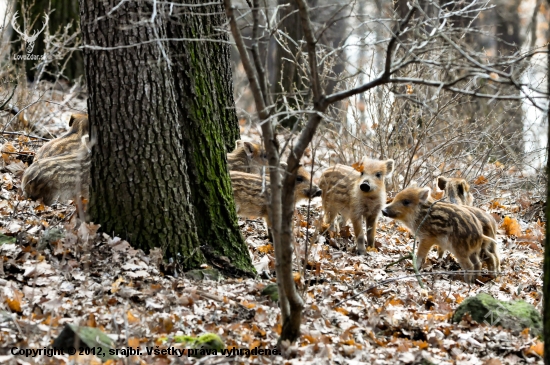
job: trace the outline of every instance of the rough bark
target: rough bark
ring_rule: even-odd
[[[550,220],[550,189],[547,185],[546,214],[546,229],[545,248],[543,278],[543,321],[544,357],[544,362],[546,365],[550,365],[550,233],[548,228]],[[550,108],[548,108],[546,117],[547,121],[547,152],[546,156],[547,160],[546,173],[547,177],[547,181],[550,181]],[[547,91],[550,103],[550,43],[547,44]],[[550,1],[546,2],[550,5]]]
[[[153,3],[108,1],[99,3],[89,0],[81,0],[81,26],[85,47],[84,56],[89,95],[88,103],[92,138],[95,142],[92,152],[90,215],[93,221],[101,223],[103,231],[126,238],[133,246],[149,251],[153,247],[161,247],[166,257],[173,257],[185,268],[193,268],[205,262],[204,253],[212,260],[223,254],[239,272],[253,272],[248,252],[238,229],[225,157],[226,146],[233,145],[238,132],[234,110],[227,107],[232,102],[231,77],[228,61],[229,53],[221,50],[220,45],[200,47],[200,42],[173,40],[185,36],[198,39],[221,19],[205,24],[210,16],[200,17],[196,12],[207,11],[211,14],[220,14],[199,7],[190,12],[169,15],[169,6],[157,5],[153,23]]]
[[[237,223],[231,184],[226,165],[226,152],[234,149],[236,140],[239,136],[239,128],[234,108],[233,91],[231,76],[230,50],[229,43],[209,42],[180,42],[170,42],[170,48],[173,64],[171,68],[172,76],[176,83],[177,106],[181,124],[187,158],[192,200],[199,238],[203,245],[208,245],[222,256],[235,257],[237,251],[241,261],[237,266],[244,267],[250,264],[248,249],[243,243]],[[219,39],[228,42],[228,35],[222,35],[215,31],[223,26],[226,19],[222,4],[213,5],[194,7],[192,11],[174,9],[168,29],[168,38]],[[202,4],[202,0],[186,0],[186,4]],[[216,15],[204,16],[195,16],[197,12]]]

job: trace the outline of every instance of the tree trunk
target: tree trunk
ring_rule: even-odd
[[[522,101],[508,100],[475,99],[468,103],[460,105],[457,119],[469,120],[472,128],[482,130],[478,125],[492,125],[494,139],[497,144],[492,156],[504,163],[511,162],[516,163],[521,161],[521,156],[524,152],[523,129],[523,118]],[[477,17],[472,23],[472,28],[485,29],[488,34],[469,33],[461,40],[461,45],[464,49],[476,52],[485,52],[490,58],[491,63],[498,57],[503,57],[499,60],[504,61],[504,57],[509,57],[521,50],[524,39],[521,33],[521,23],[518,10],[520,0],[495,0],[495,8],[483,12],[483,16]],[[521,92],[512,86],[501,86],[501,94],[514,95],[521,96]],[[453,24],[458,27],[471,22],[468,17],[461,16],[459,20],[453,20]],[[486,84],[479,89],[480,93],[494,93],[494,85]],[[466,3],[456,3],[461,7],[466,6]],[[511,72],[503,67],[503,71]]]
[[[546,227],[545,250],[543,274],[543,328],[544,350],[544,362],[546,365],[550,365],[550,233],[549,229],[550,219],[550,189],[547,185],[546,216]],[[546,155],[547,161],[546,172],[547,178],[547,182],[550,181],[550,108],[547,108],[547,151]],[[550,43],[547,44],[547,91],[549,100],[550,102]],[[548,2],[550,6],[550,0]]]
[[[496,34],[500,39],[497,43],[495,52],[505,57],[511,56],[515,53],[521,50],[524,37],[522,37],[520,28],[521,23],[518,10],[521,0],[501,0],[496,2],[497,7],[493,10],[496,20]],[[509,146],[506,150],[502,152],[505,160],[509,159],[514,161],[515,157],[513,154],[523,154],[525,145],[523,138],[523,116],[522,101],[508,101],[497,104],[501,111],[497,111],[498,115],[504,116],[498,121],[505,126],[504,131],[506,135],[515,136],[508,141]],[[511,86],[502,90],[510,94],[514,93],[518,96],[522,96],[522,92]],[[488,108],[494,108],[494,106],[488,106]],[[511,153],[512,156],[508,157]]]
[[[226,147],[233,146],[239,131],[233,107],[229,52],[222,43],[174,40],[183,37],[198,39],[205,34],[213,38],[213,27],[223,22],[223,10],[196,6],[191,14],[186,7],[157,6],[154,13],[153,3],[107,1],[98,3],[91,0],[81,0],[81,26],[85,47],[84,56],[89,96],[88,102],[91,138],[95,143],[92,153],[90,204],[89,212],[93,221],[101,223],[103,231],[126,238],[133,246],[147,251],[159,246],[167,257],[174,258],[184,269],[197,267],[205,261],[205,254],[211,262],[223,255],[229,259],[233,273],[253,272],[249,254],[239,232],[225,156]],[[200,11],[210,15],[199,16]]]
[[[300,64],[305,62],[301,42],[303,42],[303,31],[300,25],[299,13],[295,1],[283,0],[276,0],[279,7],[279,29],[286,34],[286,37],[280,37],[280,41],[285,44],[285,48],[275,42],[274,50],[271,54],[271,58],[269,66],[272,70],[270,82],[273,87],[273,92],[277,97],[277,107],[280,111],[284,106],[283,94],[291,111],[300,109],[304,104],[304,99],[308,99],[309,86],[304,83],[304,71],[300,71]],[[342,46],[347,24],[347,17],[346,12],[353,7],[346,7],[344,1],[309,0],[309,6],[314,9],[311,15],[312,22],[322,30],[317,32],[319,44],[331,50]],[[344,60],[340,58],[344,51],[340,50],[336,54],[332,68],[332,73],[326,81],[326,94],[332,93],[337,86],[341,75],[345,70]],[[297,115],[292,115],[280,120],[281,125],[291,129],[300,119]],[[329,24],[325,24],[327,18],[332,20]],[[291,62],[295,57],[298,64]],[[334,112],[335,119],[338,112]]]
[[[280,6],[279,15],[280,22],[279,29],[286,34],[286,37],[281,37],[280,41],[286,46],[282,47],[279,43],[276,43],[273,55],[273,62],[274,72],[272,73],[273,77],[270,81],[274,89],[274,95],[277,95],[277,109],[284,110],[284,99],[280,96],[284,95],[288,104],[289,111],[300,109],[301,104],[300,99],[306,95],[300,97],[300,94],[305,94],[308,89],[303,83],[298,65],[301,59],[301,54],[300,43],[303,37],[302,30],[296,5],[294,1],[284,0],[278,0],[278,5]],[[287,128],[292,128],[300,119],[295,115],[291,115],[280,119],[280,124]],[[295,62],[291,61],[296,58]]]
[[[170,51],[173,55],[172,76],[176,83],[177,108],[182,122],[182,132],[187,159],[192,201],[195,211],[195,220],[201,244],[214,248],[218,255],[239,258],[238,267],[250,267],[250,258],[247,247],[243,242],[237,223],[231,184],[226,165],[226,151],[232,151],[240,133],[234,105],[229,43],[203,42],[170,42]],[[185,8],[179,12],[174,8],[168,30],[167,38],[214,38],[228,42],[227,34],[218,35],[217,29],[223,27],[226,20],[224,7],[220,4],[194,7],[192,13]],[[185,0],[186,4],[203,4],[202,0]],[[196,16],[197,12],[215,15],[205,16]]]

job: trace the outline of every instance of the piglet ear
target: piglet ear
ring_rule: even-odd
[[[239,149],[239,148],[244,147],[244,141],[239,139],[235,141],[235,149],[232,151],[234,152]]]
[[[470,188],[469,184],[465,181],[462,181],[461,183],[463,191],[466,193],[469,192]]]
[[[78,116],[76,114],[72,114],[69,121],[69,127],[73,127],[72,126],[77,118]]]
[[[431,190],[429,187],[422,188],[419,194],[419,198],[420,202],[426,202],[430,196]]]
[[[439,176],[437,179],[437,184],[440,190],[445,190],[447,183],[448,180],[444,177],[443,176]]]
[[[390,159],[386,161],[385,160],[386,168],[386,177],[391,176],[392,173],[394,169],[394,160]]]
[[[247,155],[249,158],[253,158],[255,153],[255,146],[250,142],[243,142],[243,146]]]

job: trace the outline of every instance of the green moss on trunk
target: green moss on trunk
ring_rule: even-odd
[[[176,92],[180,101],[178,105],[183,135],[188,158],[191,195],[194,208],[199,239],[202,243],[209,246],[209,251],[215,255],[228,257],[233,265],[239,269],[250,272],[254,271],[249,258],[248,250],[241,237],[237,222],[230,179],[227,168],[226,150],[232,150],[239,135],[239,130],[234,107],[230,62],[230,47],[224,42],[180,42],[171,44],[171,51],[178,67],[172,67],[173,77],[177,81]],[[193,8],[211,15],[198,17],[188,12],[175,13],[170,27],[167,32],[171,38],[213,38],[226,42],[228,37],[216,31],[225,23],[224,8],[220,5],[210,5]],[[186,3],[203,4],[199,0]]]
[[[173,257],[184,268],[195,268],[206,261],[202,251],[206,251],[211,259],[225,255],[240,272],[253,272],[248,251],[238,228],[225,154],[227,145],[233,144],[239,132],[233,106],[229,63],[224,63],[230,52],[221,53],[220,45],[209,49],[210,42],[192,42],[168,41],[159,46],[158,39],[211,36],[223,20],[215,9],[199,7],[189,14],[186,7],[175,7],[173,12],[158,11],[153,30],[149,22],[142,22],[152,14],[152,3],[127,2],[117,7],[117,11],[104,16],[118,4],[115,0],[104,3],[82,0],[82,32],[85,43],[103,47],[109,50],[85,49],[86,74],[90,96],[88,100],[92,138],[96,141],[92,155],[90,214],[93,220],[100,223],[105,231],[125,238],[134,246],[148,251],[154,247],[161,247],[166,257]],[[198,16],[195,11],[203,11],[213,15]]]

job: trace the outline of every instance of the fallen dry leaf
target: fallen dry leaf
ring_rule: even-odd
[[[502,226],[505,230],[507,235],[521,236],[521,230],[519,224],[517,220],[508,216],[506,216],[503,221]]]

